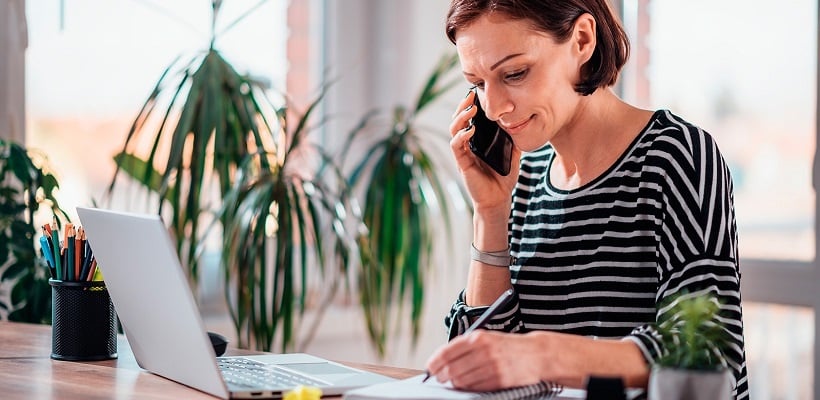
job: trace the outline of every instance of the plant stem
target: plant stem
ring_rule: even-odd
[[[209,50],[213,50],[215,42],[216,36],[216,22],[221,5],[222,0],[212,0],[212,17],[211,26],[210,39]]]

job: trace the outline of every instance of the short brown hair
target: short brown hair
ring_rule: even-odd
[[[598,88],[614,85],[621,69],[629,56],[629,42],[624,29],[608,4],[607,0],[452,0],[446,22],[446,35],[454,45],[457,31],[467,26],[484,14],[500,13],[512,19],[532,21],[535,29],[550,34],[558,43],[563,43],[569,39],[576,19],[587,12],[596,20],[596,47],[589,61],[582,66],[580,82],[575,84],[575,91],[588,96]]]

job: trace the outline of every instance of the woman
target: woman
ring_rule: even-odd
[[[580,388],[589,376],[621,376],[630,387],[647,387],[650,362],[663,354],[654,326],[662,301],[678,294],[718,296],[732,342],[723,361],[733,371],[735,398],[748,398],[736,236],[730,172],[710,135],[666,110],[654,111],[639,109],[618,98],[611,89],[629,53],[627,37],[605,0],[453,0],[447,17],[446,34],[456,46],[465,78],[477,89],[461,102],[450,126],[451,148],[474,203],[474,238],[468,282],[447,318],[452,340],[433,354],[427,364],[429,373],[462,389],[485,390],[549,381]],[[468,141],[475,132],[469,120],[475,115],[474,95],[486,113],[512,136],[514,143],[512,174],[497,175],[470,152]],[[498,295],[512,287],[518,296],[482,330],[458,337]]]

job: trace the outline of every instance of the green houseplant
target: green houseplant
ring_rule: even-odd
[[[427,267],[432,247],[435,213],[439,204],[446,218],[450,201],[444,190],[444,176],[437,173],[429,153],[423,149],[419,135],[423,130],[415,122],[415,117],[455,83],[444,83],[444,78],[458,60],[450,54],[439,62],[425,83],[415,107],[408,112],[401,106],[395,107],[392,120],[379,124],[377,112],[369,112],[349,133],[339,161],[335,162],[327,152],[306,140],[308,122],[321,96],[292,124],[283,109],[277,114],[288,145],[277,147],[278,153],[252,154],[239,170],[240,174],[226,197],[220,218],[226,223],[222,265],[225,272],[226,294],[232,297],[232,318],[243,342],[264,350],[278,336],[283,350],[293,346],[294,336],[306,308],[311,303],[317,311],[312,324],[317,325],[326,306],[348,276],[356,275],[358,293],[371,341],[380,355],[384,355],[394,307],[410,299],[413,335],[417,337]],[[368,147],[359,150],[366,156],[358,160],[347,179],[340,173],[351,146],[366,133],[378,138]],[[359,212],[352,185],[368,188],[363,211]],[[314,172],[305,173],[304,157],[296,158],[293,153],[311,154],[317,165]],[[313,292],[309,281],[322,280]],[[268,168],[261,165],[261,159],[269,159]]]
[[[426,81],[413,107],[395,106],[392,111],[392,118],[385,122],[376,120],[377,113],[369,113],[352,132],[342,155],[350,154],[349,148],[359,137],[369,140],[369,145],[359,153],[363,156],[356,161],[348,180],[352,187],[364,190],[363,215],[369,239],[361,248],[363,264],[358,274],[359,296],[364,312],[369,335],[379,354],[384,355],[393,324],[402,319],[402,308],[406,301],[410,303],[410,325],[413,343],[418,339],[426,278],[430,267],[437,222],[449,220],[453,202],[463,202],[466,209],[472,205],[463,189],[455,199],[445,188],[449,178],[435,164],[429,145],[424,139],[442,139],[437,148],[448,148],[449,136],[421,126],[417,121],[417,116],[461,79],[447,76],[459,62],[456,54],[447,54],[440,59]],[[444,222],[445,233],[450,237],[449,224]]]
[[[698,296],[682,294],[667,301],[663,308],[667,310],[657,320],[657,330],[663,344],[663,348],[668,350],[656,362],[651,373],[649,387],[649,399],[663,400],[696,398],[731,399],[731,373],[725,363],[724,352],[729,343],[729,337],[719,318],[720,304],[714,295]]]
[[[122,150],[115,158],[117,170],[107,190],[110,199],[122,172],[159,197],[158,214],[170,208],[169,226],[176,240],[177,252],[185,264],[192,285],[198,284],[199,256],[203,253],[207,235],[221,227],[224,235],[220,263],[225,279],[225,295],[241,347],[270,350],[278,338],[283,350],[294,346],[294,334],[303,311],[312,298],[307,291],[308,267],[312,262],[322,268],[329,262],[337,262],[338,269],[346,267],[356,243],[340,226],[347,205],[343,198],[344,191],[333,190],[345,181],[336,168],[318,167],[320,171],[337,172],[338,178],[325,183],[318,172],[313,177],[307,171],[315,155],[321,164],[331,160],[306,139],[311,114],[322,98],[321,93],[302,115],[285,106],[275,106],[260,83],[240,73],[215,48],[215,27],[221,1],[213,1],[212,37],[208,48],[180,67],[174,63],[164,71],[132,124]],[[335,292],[336,279],[327,279],[319,304],[326,303],[328,296]],[[146,139],[151,143],[146,157],[139,154],[139,144]],[[330,221],[332,229],[326,230],[325,221]],[[227,26],[234,26],[247,13]]]
[[[327,305],[333,298],[341,282],[346,279],[349,266],[355,262],[357,244],[363,239],[361,220],[357,217],[340,170],[322,148],[307,140],[308,120],[323,96],[319,96],[304,114],[291,117],[286,107],[277,111],[283,138],[273,153],[260,152],[250,155],[241,166],[238,177],[226,197],[220,216],[225,224],[222,257],[222,267],[225,274],[225,288],[240,345],[268,351],[278,337],[282,352],[296,346],[294,334],[298,329],[306,308],[312,303],[317,311],[310,334],[301,344],[308,344]],[[307,171],[311,159],[316,161],[316,171]]]
[[[43,155],[28,150],[16,143],[0,139],[0,233],[0,284],[0,320],[6,320],[39,323],[51,323],[51,291],[48,281],[49,277],[44,260],[39,254],[35,240],[38,231],[35,225],[35,214],[43,207],[48,208],[59,221],[64,218],[68,221],[68,216],[59,206],[54,192],[59,186],[56,177],[45,168],[46,160]]]
[[[238,72],[214,46],[217,36],[215,28],[221,1],[212,1],[211,39],[208,48],[178,68],[176,60],[163,72],[131,126],[121,151],[115,158],[117,169],[109,185],[107,194],[110,199],[121,173],[125,173],[159,197],[158,214],[167,206],[172,216],[167,221],[175,238],[177,252],[186,268],[192,285],[196,285],[199,274],[199,257],[207,227],[213,218],[213,213],[233,182],[235,172],[248,154],[258,151],[273,151],[273,139],[278,131],[271,118],[276,118],[273,107],[265,95],[265,88],[258,82]],[[151,143],[147,157],[140,156],[139,145],[147,139]],[[249,11],[227,26],[233,27]]]
[[[165,70],[134,121],[121,151],[115,158],[118,168],[107,191],[110,198],[121,173],[128,175],[161,199],[157,212],[167,209],[173,215],[167,220],[177,241],[177,249],[193,284],[197,284],[202,243],[210,227],[221,227],[224,234],[221,265],[225,278],[225,293],[241,346],[267,350],[278,340],[283,350],[294,346],[294,335],[305,308],[318,303],[319,316],[340,283],[335,277],[345,278],[352,265],[361,264],[360,287],[372,288],[378,272],[366,228],[351,205],[352,191],[346,187],[347,181],[330,157],[306,140],[311,115],[322,95],[301,115],[285,106],[277,108],[265,96],[264,87],[236,71],[214,47],[214,36],[208,49],[173,74],[174,64]],[[437,76],[432,77],[413,111],[404,113],[397,107],[395,126],[406,123],[411,127],[414,115],[444,91]],[[414,327],[420,316],[422,276],[405,269],[405,275],[414,294]],[[383,295],[361,295],[367,316],[375,315],[390,306]],[[373,338],[383,345],[386,331],[369,322]],[[148,156],[139,155],[139,141],[151,139]],[[398,143],[414,143],[413,134],[403,134]],[[415,246],[429,249],[429,239],[425,236]],[[455,57],[450,57],[441,73],[455,65]],[[213,2],[213,21],[217,20],[219,1]],[[310,283],[317,280],[324,282],[311,292]],[[426,171],[430,173],[429,159],[421,158]],[[416,225],[429,216],[414,215]],[[424,181],[433,184],[442,192],[439,181]],[[319,267],[319,273],[311,273],[312,265]]]

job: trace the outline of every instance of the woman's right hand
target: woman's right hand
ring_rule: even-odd
[[[475,131],[475,127],[469,124],[470,119],[476,114],[476,108],[473,104],[476,93],[472,90],[459,104],[449,128],[451,136],[450,147],[469,193],[473,201],[474,207],[477,213],[484,209],[504,209],[508,214],[510,207],[511,195],[517,180],[521,153],[517,147],[513,146],[510,174],[502,177],[485,164],[470,150],[469,141]]]

